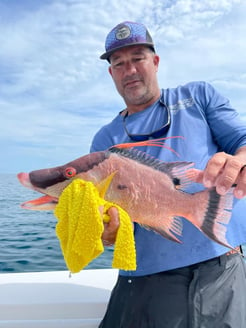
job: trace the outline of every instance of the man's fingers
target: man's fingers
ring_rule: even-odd
[[[236,183],[240,174],[242,163],[238,160],[232,156],[231,156],[229,157],[228,157],[222,172],[221,172],[216,181],[216,189],[219,194],[223,195],[230,189],[232,185]]]
[[[236,182],[236,186],[234,192],[234,196],[239,199],[244,197],[245,195],[246,197],[246,168],[244,164],[240,171],[240,173],[238,177]]]
[[[225,165],[226,161],[226,157],[227,157],[225,153],[216,153],[208,162],[206,167],[204,171],[203,182],[203,183],[205,187],[209,188],[216,185],[216,182],[219,175],[223,169]]]
[[[102,240],[104,245],[107,246],[113,245],[115,242],[116,237],[119,226],[120,225],[118,212],[117,208],[113,207],[111,207],[107,212],[110,218],[108,222],[106,223],[104,223],[104,231],[102,235]]]
[[[216,191],[221,195],[226,194],[230,188],[234,187],[235,188],[233,193],[236,198],[241,198],[246,196],[246,165],[242,165],[241,161],[230,155],[221,152],[219,157],[215,156],[215,162],[212,158],[204,171],[196,169],[191,169],[187,170],[186,175],[188,179],[197,183],[202,183],[206,188],[216,187]],[[214,170],[211,174],[210,170]],[[217,176],[214,174],[217,173]]]

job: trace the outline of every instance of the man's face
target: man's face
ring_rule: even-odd
[[[114,52],[110,58],[111,67],[110,65],[109,70],[118,91],[125,101],[128,106],[133,105],[143,105],[147,103],[159,93],[159,89],[157,79],[157,73],[159,61],[159,57],[151,51],[148,47],[139,45],[140,46],[129,46]]]

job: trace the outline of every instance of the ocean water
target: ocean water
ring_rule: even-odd
[[[23,187],[18,181],[14,174],[0,174],[0,273],[15,272],[31,272],[63,270],[67,270],[61,251],[59,241],[55,234],[56,219],[51,211],[37,211],[25,210],[20,207],[20,204],[25,201],[37,198],[40,194]],[[99,257],[89,264],[87,268],[111,268],[113,248],[106,248],[105,252]]]

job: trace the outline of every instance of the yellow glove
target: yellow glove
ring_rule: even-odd
[[[101,214],[98,207],[103,206],[105,214],[109,208],[113,206],[117,208],[119,212],[120,225],[117,234],[115,243],[112,267],[125,270],[136,270],[136,255],[135,244],[131,220],[129,216],[122,208],[115,204],[107,201],[100,197],[98,190],[92,182],[81,180],[83,179],[76,179],[65,188],[60,197],[54,213],[58,220],[56,228],[56,233],[60,243],[65,262],[69,270],[73,273],[79,272],[81,270],[102,253],[104,249],[101,239],[104,227]],[[106,215],[103,215],[103,219],[106,223],[108,219]]]

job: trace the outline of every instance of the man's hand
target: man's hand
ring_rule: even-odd
[[[104,231],[102,235],[102,241],[104,246],[112,246],[115,242],[118,229],[120,224],[118,212],[117,208],[113,207],[111,207],[110,209],[109,207],[107,214],[109,215],[110,219],[108,223],[105,223],[104,221]]]
[[[239,199],[246,196],[246,166],[245,168],[246,160],[246,147],[241,147],[235,155],[230,155],[223,152],[216,153],[208,162],[206,168],[202,171],[197,170],[193,170],[193,180],[197,182],[202,183],[208,188],[215,187],[218,194],[222,195],[226,194],[231,187],[235,186],[234,192],[234,196]]]

